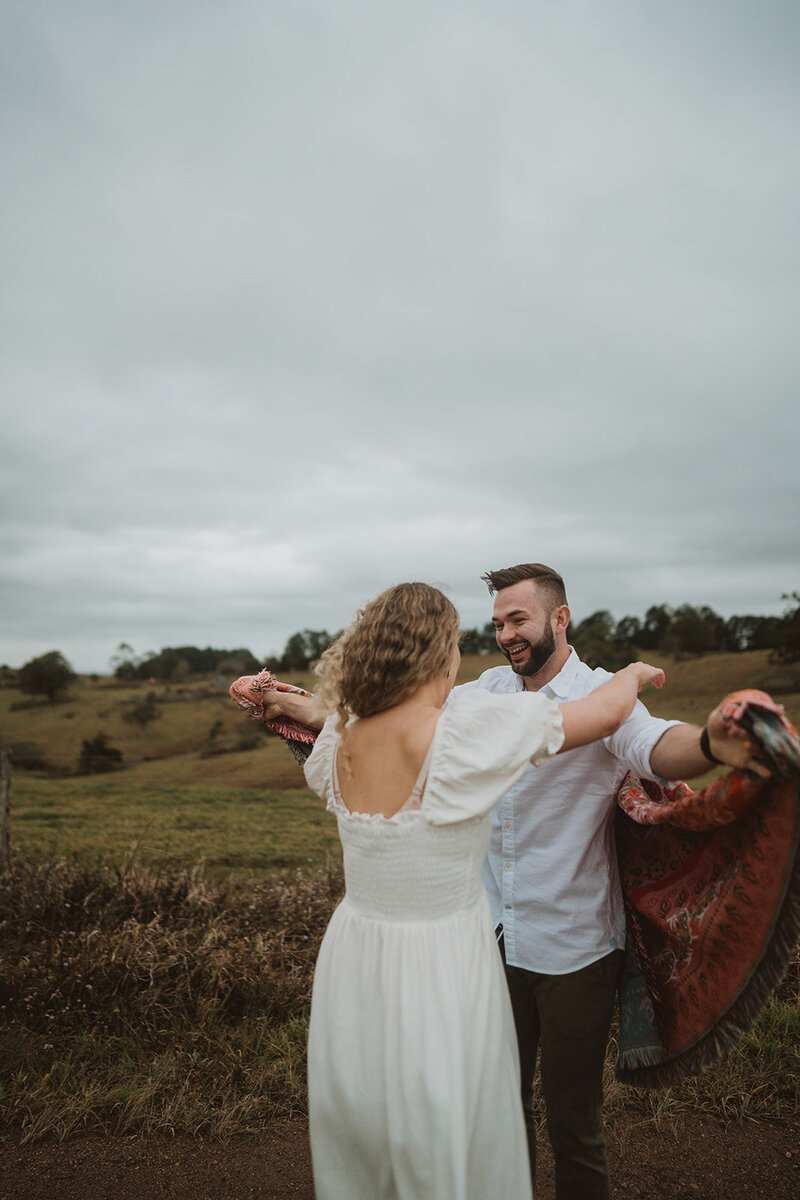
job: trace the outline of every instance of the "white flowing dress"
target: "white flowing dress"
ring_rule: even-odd
[[[564,740],[559,706],[537,693],[502,695],[470,690],[455,694],[437,722],[418,807],[414,798],[391,818],[348,811],[336,785],[336,752],[340,739],[329,719],[304,767],[308,783],[337,817],[343,851],[346,891],[325,932],[315,970],[308,1051],[310,1130],[316,1200],[530,1200],[531,1186],[513,1018],[480,873],[490,838],[489,811],[532,761],[536,765],[556,753]]]

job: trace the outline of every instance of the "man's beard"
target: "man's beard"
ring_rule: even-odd
[[[509,653],[506,649],[501,647],[501,651],[508,660],[514,672],[519,675],[528,677],[535,675],[542,669],[556,650],[554,634],[552,628],[549,624],[538,642],[534,645],[527,643],[530,650],[530,657],[520,664],[514,664]]]

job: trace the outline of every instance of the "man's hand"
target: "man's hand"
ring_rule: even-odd
[[[771,772],[758,757],[758,748],[744,731],[724,721],[721,715],[724,701],[710,713],[706,723],[709,741],[709,747],[713,756],[721,762],[740,769],[746,769],[763,778],[771,778]]]

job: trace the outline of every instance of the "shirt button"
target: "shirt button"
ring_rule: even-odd
[[[507,903],[503,905],[505,910],[510,910],[511,906],[511,905]]]
[[[508,861],[506,861],[504,865],[506,869],[511,867],[511,863]]]
[[[511,824],[508,820],[504,824],[503,828],[507,830],[511,828]]]

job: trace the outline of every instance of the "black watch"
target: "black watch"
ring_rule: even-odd
[[[719,765],[723,761],[715,757],[710,748],[710,742],[708,728],[704,727],[700,736],[699,744],[702,755],[712,763]]]

